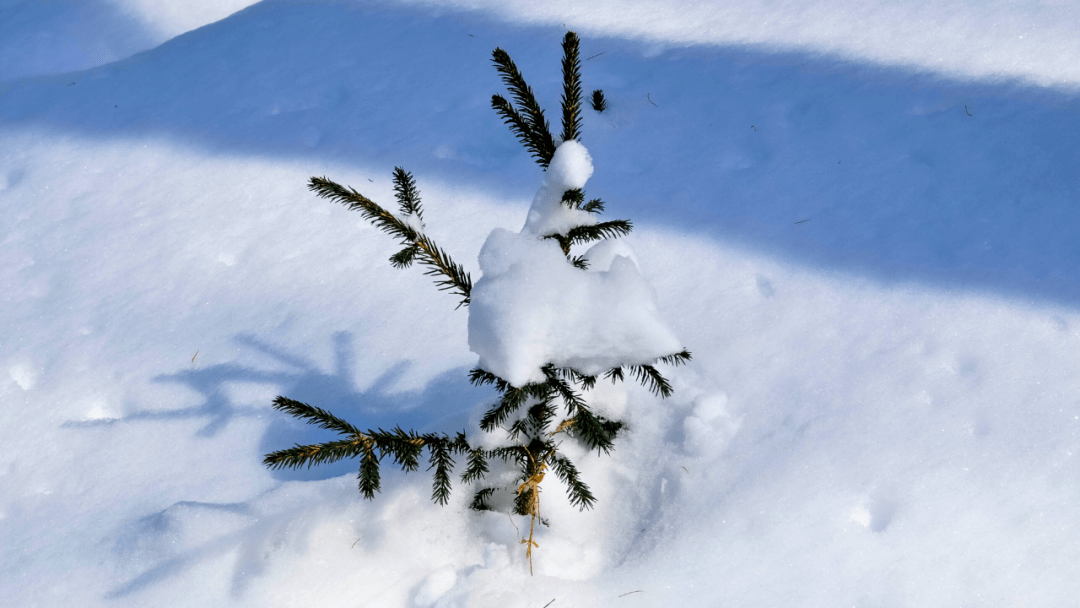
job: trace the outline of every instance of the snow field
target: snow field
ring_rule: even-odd
[[[603,398],[624,408],[633,429],[610,459],[586,459],[581,471],[600,499],[597,511],[581,514],[567,505],[557,482],[544,486],[542,509],[555,523],[538,536],[537,577],[527,581],[509,517],[468,512],[461,490],[446,510],[429,505],[425,475],[388,476],[384,492],[371,504],[357,499],[353,477],[280,484],[260,465],[272,428],[268,399],[279,392],[312,400],[364,394],[417,389],[448,368],[460,373],[475,360],[464,348],[465,319],[417,273],[393,272],[383,263],[393,246],[358,219],[304,192],[304,168],[288,163],[197,156],[159,142],[108,144],[41,139],[31,134],[5,142],[3,158],[23,163],[23,177],[0,194],[36,214],[8,219],[5,255],[25,260],[8,280],[41,287],[5,300],[5,316],[23,321],[6,329],[7,403],[4,461],[4,544],[31,556],[12,565],[19,605],[51,605],[83,596],[142,606],[149,598],[185,606],[225,598],[243,605],[289,604],[287,597],[341,598],[377,586],[388,605],[494,605],[513,595],[523,607],[542,595],[597,601],[644,586],[643,602],[753,598],[824,605],[837,601],[934,604],[984,597],[1051,605],[1077,591],[1066,576],[1077,556],[1075,523],[1078,379],[1075,374],[1079,315],[1063,307],[1021,303],[986,295],[880,285],[813,271],[643,225],[629,238],[658,294],[660,310],[696,355],[693,367],[673,372],[677,397],[661,403],[639,389]],[[430,233],[463,260],[479,248],[483,229],[468,221],[475,213],[512,226],[526,214],[524,204],[503,206],[420,179]],[[346,370],[327,344],[335,331],[349,331],[355,350]],[[399,356],[411,362],[389,385],[370,386]],[[328,167],[326,172],[351,185],[367,182],[356,169]],[[462,401],[445,428],[460,427],[474,402]],[[378,200],[390,197],[387,179],[368,190]],[[159,201],[166,213],[138,215],[149,201]],[[37,580],[68,580],[43,595]],[[375,419],[410,418],[407,408]]]
[[[864,4],[854,20],[816,3],[780,7],[791,19],[778,27],[758,4],[710,4],[671,11],[643,2],[612,12],[604,2],[543,14],[512,4],[494,25],[477,12],[270,1],[134,58],[66,78],[54,74],[110,61],[202,23],[233,4],[126,2],[117,14],[142,14],[143,31],[108,11],[54,1],[17,23],[0,13],[0,241],[0,588],[0,604],[19,606],[545,606],[582,605],[1063,606],[1080,597],[1077,468],[1080,392],[1075,233],[1075,50],[1069,5]],[[470,492],[458,486],[447,508],[431,505],[429,476],[385,473],[383,493],[370,503],[357,497],[354,462],[297,472],[267,471],[260,462],[266,452],[328,437],[269,410],[277,393],[323,406],[363,426],[457,431],[473,422],[491,395],[468,386],[468,315],[419,272],[390,269],[391,241],[359,217],[306,191],[307,178],[324,174],[387,205],[393,164],[409,167],[419,181],[428,233],[479,278],[479,254],[491,229],[519,230],[541,176],[492,115],[470,122],[498,82],[485,61],[494,43],[509,49],[535,87],[552,95],[549,40],[521,22],[570,26],[646,39],[649,49],[607,38],[610,53],[586,65],[586,85],[604,87],[613,108],[605,116],[586,113],[585,140],[597,164],[587,194],[609,202],[603,219],[634,219],[633,235],[588,252],[595,268],[609,269],[624,255],[655,289],[657,313],[695,356],[691,366],[669,372],[677,394],[663,403],[638,388],[598,386],[596,399],[630,423],[611,459],[574,454],[599,501],[595,511],[579,514],[555,479],[544,482],[535,577],[527,576],[520,520],[464,509]],[[733,42],[757,48],[808,49],[871,62],[864,71],[809,60],[669,47]],[[1057,91],[932,82],[873,68],[882,64],[913,66],[958,78],[1011,78],[1057,86]],[[398,82],[403,69],[444,94],[434,105]],[[66,46],[42,43],[33,23],[64,24]],[[105,45],[96,56],[71,50],[84,42]]]
[[[857,604],[932,605],[984,601],[992,605],[1065,602],[1078,590],[1071,573],[1079,549],[1070,506],[1078,500],[1074,471],[1080,432],[1076,313],[1061,307],[1033,305],[980,294],[944,292],[911,286],[885,287],[722,253],[714,245],[680,239],[671,253],[672,262],[699,254],[688,273],[722,268],[729,279],[714,286],[723,299],[695,289],[684,274],[680,288],[664,274],[653,275],[677,332],[688,335],[680,320],[709,315],[715,322],[695,325],[702,346],[694,353],[708,377],[726,390],[741,425],[722,459],[698,463],[697,479],[713,488],[687,497],[679,520],[701,523],[665,539],[663,553],[688,580],[724,580],[712,590],[717,601],[752,597],[779,604],[818,605]],[[780,573],[806,585],[767,585],[762,579]],[[655,250],[636,242],[643,259],[659,260]],[[674,597],[702,597],[684,590]],[[716,559],[698,562],[703,553]]]

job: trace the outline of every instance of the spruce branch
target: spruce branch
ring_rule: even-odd
[[[567,259],[576,266],[580,267],[569,254],[573,245],[591,242],[608,238],[615,238],[629,234],[632,230],[632,223],[626,220],[612,220],[590,225],[582,225],[569,229],[565,235],[557,233],[543,236],[544,239],[556,240]]]
[[[691,354],[688,350],[685,349],[682,351],[661,357],[655,360],[657,362],[675,366],[679,366],[687,363],[692,359]]]
[[[575,32],[567,32],[562,43],[564,54],[562,64],[564,92],[562,98],[562,141],[579,140],[582,126],[581,109],[582,95],[579,52],[579,40]]]
[[[518,409],[525,404],[530,397],[547,402],[550,398],[550,390],[546,383],[529,383],[520,388],[516,388],[506,384],[507,388],[503,393],[499,404],[490,409],[482,418],[480,422],[481,429],[489,432],[500,426]]]
[[[447,504],[451,489],[450,472],[455,463],[450,451],[455,447],[447,441],[434,441],[429,443],[430,448],[429,461],[430,465],[428,470],[434,469],[432,500],[438,504],[443,505]]]
[[[453,440],[453,448],[456,453],[465,454],[473,450],[468,442],[467,437],[464,431],[460,431]]]
[[[627,367],[641,385],[647,388],[656,395],[666,398],[672,394],[673,390],[669,382],[656,368],[651,365],[635,365]]]
[[[580,208],[583,210],[591,213],[598,214],[603,213],[605,206],[602,200],[598,199],[593,199]]]
[[[409,245],[391,257],[389,261],[394,268],[407,268],[412,264],[419,252],[419,248],[414,245]]]
[[[566,240],[572,245],[584,243],[610,238],[616,238],[629,234],[632,230],[632,223],[627,220],[611,220],[591,225],[582,225],[570,229],[565,236]]]
[[[517,441],[520,436],[528,433],[529,425],[526,418],[522,418],[514,421],[506,430],[508,438],[513,441]]]
[[[399,240],[406,249],[416,249],[408,254],[404,249],[391,258],[391,263],[398,267],[408,266],[416,258],[428,268],[424,275],[436,277],[435,282],[439,290],[450,291],[462,298],[458,306],[469,305],[472,285],[471,277],[464,267],[456,262],[428,236],[419,232],[354,189],[344,187],[324,177],[311,177],[308,187],[320,197],[344,204],[351,210],[360,211],[363,217],[375,226]],[[403,190],[417,195],[415,201],[417,212],[420,211],[418,195],[413,186],[410,191],[404,183]]]
[[[417,188],[412,174],[401,167],[395,167],[393,176],[395,196],[399,204],[399,209],[403,215],[414,215],[423,222],[422,207],[418,189]]]
[[[596,499],[587,484],[581,481],[579,473],[571,460],[560,454],[553,454],[550,460],[551,468],[559,479],[567,486],[567,492],[571,505],[575,506],[582,510],[590,509],[594,506]]]
[[[548,365],[543,368],[547,381],[549,387],[562,398],[568,414],[573,415],[583,410],[587,409],[587,405],[580,395],[574,391],[572,387],[560,377],[560,372],[552,366]]]
[[[419,466],[419,458],[425,445],[425,440],[413,431],[406,432],[398,426],[389,432],[379,429],[376,433],[368,432],[376,441],[380,451],[384,454],[389,453],[395,462],[401,466],[404,471],[409,472],[416,471]]]
[[[584,443],[590,450],[595,449],[606,454],[610,453],[614,446],[614,439],[622,423],[611,424],[613,421],[597,416],[587,409],[582,407],[575,415],[575,421],[571,429],[572,434]]]
[[[418,470],[420,456],[425,448],[429,451],[429,470],[434,469],[432,499],[439,504],[447,504],[451,487],[450,475],[455,463],[453,453],[472,454],[472,450],[463,431],[454,437],[443,434],[428,433],[423,435],[397,427],[389,431],[381,429],[362,432],[350,424],[319,408],[283,397],[275,399],[274,408],[326,429],[349,435],[348,439],[311,445],[299,445],[269,454],[264,458],[264,464],[273,469],[306,467],[360,456],[359,487],[361,494],[370,499],[380,490],[380,460],[387,455],[406,472]],[[477,456],[470,456],[468,475],[476,480],[487,472],[482,450],[478,450],[480,461],[476,461]]]
[[[571,189],[564,192],[561,198],[561,202],[571,209],[581,209],[581,204],[584,200],[584,192],[580,189]]]
[[[513,422],[507,430],[510,440],[517,440],[519,436],[534,437],[542,435],[549,423],[554,418],[555,414],[550,398],[533,404],[528,410],[525,416]]]
[[[539,402],[531,406],[525,419],[529,427],[529,433],[534,436],[538,436],[543,433],[555,416],[555,412],[550,400]]]
[[[551,234],[543,237],[544,240],[554,240],[559,244],[560,248],[569,261],[576,266],[580,268],[581,267],[574,263],[574,258],[570,255],[571,243],[567,237],[561,234]],[[585,262],[584,257],[581,261]]]
[[[520,445],[499,446],[489,452],[490,456],[499,458],[504,461],[513,461],[515,464],[522,465],[529,462],[530,458],[525,447]]]
[[[539,503],[540,485],[543,481],[548,464],[548,460],[555,451],[554,447],[550,443],[534,439],[529,446],[519,446],[519,462],[525,465],[522,474],[519,478],[520,484],[517,489],[517,495],[515,499],[515,511],[521,515],[531,515],[534,519],[539,513]],[[530,532],[530,543],[532,537]]]
[[[365,450],[362,455],[358,476],[358,483],[359,491],[364,498],[368,500],[374,499],[375,494],[381,491],[381,483],[379,467],[379,457],[375,454],[374,450]]]
[[[487,460],[487,454],[482,448],[472,449],[467,451],[467,459],[465,471],[461,475],[462,482],[469,483],[484,478],[489,471]]]
[[[595,376],[584,374],[570,367],[566,367],[562,368],[555,368],[560,377],[567,379],[576,384],[581,384],[584,390],[591,390],[595,384],[596,380]]]
[[[613,368],[604,373],[604,377],[610,379],[614,384],[624,379],[624,367],[645,387],[655,394],[664,398],[670,396],[673,390],[668,380],[652,365],[644,364],[640,365],[628,365]],[[662,363],[674,366],[679,366],[687,363],[693,358],[688,350],[684,350],[654,359],[654,363]]]
[[[518,515],[537,515],[533,511],[538,506],[539,500],[539,481],[542,481],[542,476],[538,481],[533,477],[529,477],[524,479],[522,483],[519,487],[514,500],[514,513]],[[527,553],[527,557],[531,554]]]
[[[439,247],[426,235],[421,234],[416,241],[416,245],[420,250],[422,262],[430,268],[423,274],[434,277],[444,277],[435,279],[438,290],[449,291],[463,297],[458,306],[467,306],[470,302],[470,296],[472,285],[471,277],[463,266],[453,261],[449,254]]]
[[[273,409],[283,412],[326,430],[332,430],[345,435],[362,435],[361,431],[346,421],[320,408],[282,396],[278,396],[274,400],[272,405]]]
[[[469,374],[469,379],[471,384],[478,387],[490,384],[493,384],[500,393],[505,393],[511,386],[509,383],[492,373],[479,368],[473,368]]]
[[[514,63],[507,53],[500,48],[493,50],[492,58],[497,70],[502,76],[502,80],[510,91],[513,98],[519,107],[530,130],[534,134],[539,153],[538,162],[546,168],[555,152],[555,144],[550,132],[548,124],[531,88],[526,82]],[[493,106],[496,101],[493,97]]]
[[[584,375],[574,372],[575,376],[575,380],[581,384],[583,390],[591,390],[595,385],[597,379],[595,375]]]
[[[506,99],[499,95],[493,95],[491,105],[503,120],[504,124],[508,125],[512,132],[526,148],[542,167],[547,167],[554,153],[553,149],[549,150],[543,137],[534,131],[529,124],[511,104]]]
[[[329,463],[358,456],[367,452],[370,441],[362,435],[358,435],[354,438],[310,445],[296,445],[290,448],[273,452],[265,456],[262,464],[273,470],[306,467]]]

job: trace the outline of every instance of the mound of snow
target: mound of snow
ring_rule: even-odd
[[[560,201],[565,190],[582,188],[593,171],[588,151],[578,142],[570,141],[560,144],[530,210],[525,226],[519,234],[498,227],[490,233],[478,257],[483,275],[473,287],[469,312],[469,348],[480,357],[480,366],[516,386],[545,380],[541,367],[550,363],[592,375],[622,365],[643,363],[680,350],[681,343],[659,313],[654,289],[643,277],[625,243],[617,250],[605,240],[595,245],[597,261],[604,263],[584,272],[568,263],[557,242],[542,236],[565,232],[571,227],[595,222],[594,214],[569,208]]]

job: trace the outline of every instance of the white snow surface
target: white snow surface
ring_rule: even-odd
[[[565,234],[573,227],[583,225],[592,225],[596,223],[596,215],[588,212],[570,208],[560,201],[567,190],[582,189],[593,172],[592,160],[586,148],[577,141],[566,141],[558,146],[544,175],[543,183],[534,198],[521,232],[540,237],[556,234]]]
[[[872,62],[968,79],[1019,80],[1044,86],[1080,88],[1080,4],[1069,0],[956,0],[929,2],[914,0],[873,0],[854,2],[827,0],[744,0],[693,2],[666,0],[549,0],[541,3],[527,0],[407,0],[413,3],[490,12],[509,22],[572,28],[584,34],[638,38],[652,44],[654,53],[673,45],[754,45],[777,51],[794,51],[826,54],[849,60]]]
[[[477,10],[344,2],[261,2],[214,23],[166,17],[183,3],[22,2],[0,7],[0,468],[0,604],[7,606],[331,606],[557,608],[561,606],[1070,606],[1080,597],[1080,475],[1080,254],[1079,99],[1058,84],[1076,82],[1075,4],[1067,3],[828,3],[713,3],[660,11],[648,2],[551,4]],[[389,267],[395,244],[352,212],[311,195],[306,179],[324,174],[392,208],[392,168],[408,167],[423,192],[425,231],[478,278],[478,256],[493,230],[511,242],[527,218],[540,170],[487,106],[501,85],[488,60],[496,45],[509,51],[553,117],[559,97],[558,46],[564,24],[582,28],[585,87],[605,89],[608,112],[585,111],[583,139],[597,165],[586,195],[607,201],[604,219],[632,218],[634,233],[587,251],[593,273],[636,272],[655,287],[656,305],[695,360],[668,373],[676,394],[664,402],[638,387],[601,382],[587,397],[627,423],[610,458],[567,450],[599,500],[594,511],[577,512],[554,477],[544,481],[533,577],[520,544],[528,520],[469,510],[470,488],[457,484],[447,507],[433,505],[428,475],[387,470],[375,501],[359,498],[353,461],[297,471],[269,471],[260,462],[269,451],[338,437],[274,413],[269,402],[279,393],[332,410],[358,426],[456,432],[470,426],[495,395],[469,386],[469,314],[418,270]],[[105,7],[154,7],[178,36],[168,39]],[[1025,86],[971,80],[995,74],[1027,82]]]
[[[469,348],[480,356],[480,366],[516,386],[545,380],[541,368],[548,363],[595,375],[614,367],[650,363],[655,359],[681,350],[681,344],[658,310],[655,291],[628,256],[616,256],[608,269],[583,272],[569,264],[556,242],[539,240],[531,234],[497,229],[488,237],[478,257],[483,275],[474,286],[469,312]]]
[[[566,141],[558,146],[520,234],[497,228],[491,232],[480,251],[479,264],[482,275],[474,285],[469,308],[469,348],[480,357],[480,366],[516,386],[544,381],[543,366],[568,367],[593,376],[614,367],[652,363],[657,358],[682,350],[680,342],[658,311],[655,291],[640,273],[636,262],[626,255],[617,255],[585,273],[569,264],[556,241],[542,236],[565,233],[574,226],[595,224],[595,214],[569,208],[560,201],[564,191],[583,188],[594,169],[586,148],[576,141]],[[600,242],[593,246],[609,252],[612,246]]]

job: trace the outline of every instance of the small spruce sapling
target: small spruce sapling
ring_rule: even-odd
[[[470,307],[470,347],[481,356],[479,365],[468,374],[473,386],[492,385],[500,395],[479,421],[480,440],[467,434],[425,433],[401,429],[361,429],[321,408],[280,396],[275,399],[273,408],[341,435],[342,439],[314,445],[298,445],[266,455],[264,462],[269,468],[304,467],[351,458],[359,458],[359,492],[369,500],[380,490],[380,464],[387,458],[406,471],[416,471],[426,450],[429,470],[433,471],[432,501],[445,506],[449,499],[458,458],[465,459],[460,481],[477,486],[470,505],[477,510],[493,510],[499,492],[508,495],[514,514],[530,517],[530,537],[522,540],[532,569],[533,532],[539,515],[541,483],[550,471],[565,485],[570,504],[590,510],[596,499],[572,460],[560,451],[561,441],[568,437],[599,453],[610,453],[624,423],[598,414],[586,397],[600,376],[615,383],[630,377],[663,399],[673,394],[671,385],[654,364],[680,365],[690,360],[690,352],[667,347],[678,343],[655,314],[655,302],[646,303],[647,313],[628,322],[616,314],[599,314],[625,326],[660,325],[663,338],[642,350],[640,336],[630,336],[637,349],[602,353],[558,352],[559,344],[540,345],[557,349],[549,360],[510,364],[498,355],[511,339],[504,336],[498,310],[516,297],[535,303],[537,295],[506,288],[507,278],[490,269],[491,249],[517,246],[517,255],[559,256],[554,266],[563,287],[584,280],[591,299],[622,305],[621,299],[644,283],[630,260],[609,262],[610,270],[590,269],[589,255],[573,255],[574,246],[620,237],[632,231],[627,220],[595,221],[606,205],[599,199],[586,200],[581,187],[593,169],[587,153],[580,144],[582,97],[578,36],[568,31],[563,41],[562,131],[557,141],[533,92],[508,54],[497,47],[491,57],[513,101],[493,95],[492,107],[547,174],[524,229],[514,236],[496,228],[481,251],[481,267],[489,266],[475,290],[469,273],[425,233],[420,194],[412,175],[398,166],[392,178],[399,214],[394,214],[355,190],[322,177],[312,177],[308,187],[320,197],[342,203],[397,240],[401,249],[389,259],[395,268],[423,265],[438,287],[458,297],[458,307]],[[494,459],[515,469],[515,481],[508,486],[484,486]],[[613,327],[607,341],[622,344],[624,327]],[[601,297],[603,285],[617,284],[614,299]],[[557,306],[564,294],[552,286],[547,294]],[[573,303],[562,302],[565,317],[574,314]],[[515,317],[527,316],[520,310],[512,310]],[[654,352],[642,360],[641,352]],[[579,323],[594,322],[586,316]]]

